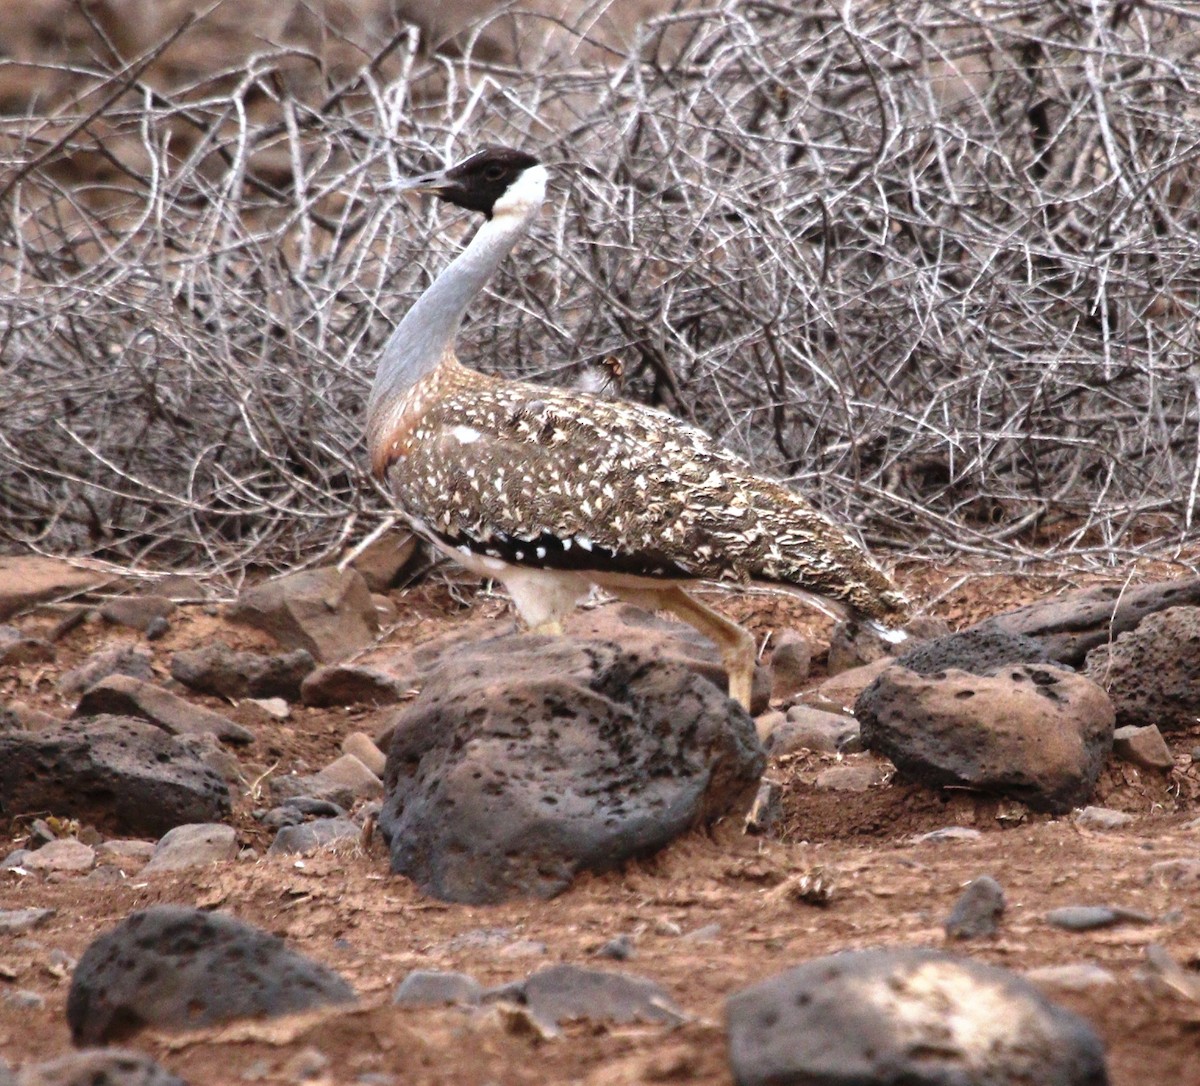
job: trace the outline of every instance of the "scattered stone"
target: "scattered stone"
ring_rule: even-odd
[[[287,648],[307,650],[317,662],[326,663],[339,661],[370,644],[379,628],[377,615],[365,580],[355,569],[324,568],[302,571],[260,584],[244,591],[228,614],[231,619],[262,629]]]
[[[357,997],[340,975],[288,948],[283,941],[231,916],[175,906],[161,906],[134,913],[112,930],[91,943],[75,968],[67,1003],[67,1019],[75,1045],[103,1044],[117,1038],[126,1038],[145,1027],[174,1030],[191,1029],[247,1017],[270,1017],[323,1005],[352,1002]]]
[[[1048,665],[1010,665],[990,677],[953,670],[927,677],[898,665],[882,673],[855,704],[865,746],[886,756],[907,776],[933,787],[954,784],[1017,798],[1036,810],[1064,812],[1089,798],[1112,744],[1113,710],[1104,691],[1084,677]]]
[[[1075,814],[1075,820],[1078,825],[1091,829],[1102,830],[1110,830],[1124,827],[1134,821],[1134,816],[1128,813],[1106,808],[1094,806],[1086,806]]]
[[[419,699],[399,717],[389,753],[379,828],[390,845],[392,871],[412,878],[424,891],[447,900],[479,904],[522,896],[549,897],[563,890],[579,870],[608,870],[627,858],[651,854],[685,831],[749,809],[766,761],[750,718],[723,692],[682,666],[625,652],[613,645],[537,636],[511,636],[463,647],[428,676]]]
[[[876,761],[866,764],[847,764],[831,766],[818,773],[813,784],[818,789],[842,792],[863,793],[885,782],[889,769]]]
[[[756,732],[760,740],[766,748],[775,729],[785,723],[787,716],[780,710],[769,710],[755,718],[755,724]]]
[[[71,721],[37,732],[0,732],[0,812],[45,811],[86,822],[105,832],[158,837],[179,824],[221,821],[231,813],[231,796],[223,779],[193,755],[184,742],[143,721],[122,717],[101,716],[82,721]]]
[[[1054,660],[1073,666],[1081,665],[1089,651],[1112,641],[1121,634],[1134,629],[1149,615],[1174,607],[1200,605],[1200,576],[1133,587],[1122,585],[1104,585],[1067,593],[1051,601],[1031,605],[985,620],[978,627],[994,628],[1040,640]]]
[[[479,982],[469,975],[457,972],[416,970],[408,974],[396,988],[392,1001],[396,1005],[414,1007],[453,1005],[478,1006],[481,1001],[483,989]]]
[[[936,951],[883,949],[846,952],[816,959],[739,992],[726,1001],[726,1019],[730,1063],[738,1086],[777,1086],[784,1083],[904,1083],[908,1086],[946,1086],[951,1083],[1021,1083],[1025,1086],[1104,1086],[1107,1080],[1102,1043],[1086,1021],[1048,1001],[1033,985],[1008,971]]]
[[[61,724],[61,720],[41,710],[19,701],[9,703],[0,713],[0,731],[17,729],[35,731]]]
[[[36,818],[29,825],[26,847],[36,849],[51,841],[56,840],[58,836],[44,819]]]
[[[154,617],[147,624],[144,632],[145,636],[148,641],[155,641],[161,639],[170,629],[170,622],[164,617]]]
[[[1191,888],[1200,887],[1200,859],[1188,858],[1178,858],[1152,864],[1147,873],[1147,880],[1159,882],[1165,886],[1180,888],[1184,887]]]
[[[118,838],[105,841],[96,846],[97,862],[102,865],[111,865],[121,869],[141,869],[148,863],[156,847],[154,842],[135,839],[125,839]]]
[[[171,830],[159,840],[149,861],[143,869],[144,874],[162,871],[173,871],[236,859],[238,850],[236,832],[228,825],[211,823],[178,826]]]
[[[825,753],[851,753],[862,748],[859,724],[855,717],[829,712],[801,704],[792,706],[787,713],[786,722],[773,731],[767,749],[770,756],[778,756],[804,749]]]
[[[291,796],[303,795],[330,800],[342,806],[351,806],[355,800],[377,798],[383,794],[383,782],[354,755],[344,754],[317,773],[308,776],[296,777],[286,776],[274,778],[271,782],[272,794],[281,800]]]
[[[548,952],[547,944],[541,940],[519,939],[501,948],[497,957],[509,959],[517,958],[540,957],[545,956]]]
[[[176,652],[171,660],[171,675],[179,682],[197,692],[232,699],[281,697],[290,701],[299,700],[302,681],[317,667],[313,655],[304,649],[273,655],[234,651],[221,641],[201,648]]]
[[[56,656],[56,650],[50,642],[41,639],[26,636],[17,628],[10,626],[0,626],[0,666],[15,666],[25,664],[52,663]]]
[[[254,740],[253,733],[221,714],[190,702],[152,683],[122,674],[116,674],[101,680],[88,688],[80,700],[73,714],[76,719],[107,714],[132,717],[147,721],[172,736],[208,733],[223,741],[238,744],[248,744]]]
[[[982,625],[916,645],[901,654],[895,663],[923,676],[932,676],[952,669],[979,676],[987,676],[1008,665],[1050,663],[1056,662],[1042,643],[1032,638]]]
[[[32,852],[27,849],[19,848],[8,853],[0,863],[0,870],[23,870],[23,863]]]
[[[623,1025],[638,1022],[677,1025],[686,1021],[686,1017],[663,988],[653,981],[637,975],[592,969],[570,964],[558,964],[541,969],[531,974],[519,988],[521,1000],[535,1019],[547,1027],[556,1027],[568,1021],[584,1019],[597,1022],[610,1022]]]
[[[30,907],[12,910],[0,910],[0,935],[23,935],[45,925],[56,913],[55,909]]]
[[[386,755],[375,744],[371,737],[361,732],[354,732],[347,735],[343,741],[341,748],[345,754],[355,758],[377,777],[382,777],[386,764]]]
[[[269,855],[306,854],[338,842],[361,839],[362,829],[348,818],[319,818],[314,820],[281,828],[267,851]]]
[[[255,816],[266,825],[278,828],[290,825],[296,825],[310,818],[347,818],[347,809],[330,801],[309,796],[293,796],[268,812],[256,812]]]
[[[1094,963],[1071,963],[1037,968],[1026,971],[1024,975],[1027,980],[1040,986],[1075,992],[1085,991],[1099,987],[1111,986],[1117,983],[1117,978],[1112,972]]]
[[[153,681],[152,657],[149,652],[131,645],[124,645],[98,651],[89,656],[80,666],[65,673],[58,682],[58,688],[64,695],[73,696],[80,695],[97,683],[110,676],[120,674],[147,681]]]
[[[186,1082],[163,1068],[146,1055],[129,1050],[107,1048],[71,1053],[43,1063],[25,1066],[15,1080],[15,1086],[187,1086]]]
[[[1115,707],[1117,723],[1123,726],[1156,726],[1162,731],[1184,730],[1200,723],[1200,606],[1172,607],[1149,615],[1135,629],[1120,635],[1114,643],[1101,645],[1089,652],[1086,659],[1086,674],[1108,691]]]
[[[122,597],[105,602],[100,609],[100,616],[112,624],[127,627],[146,632],[155,621],[165,621],[176,611],[176,604],[167,597],[152,595]]]
[[[332,664],[317,668],[302,683],[300,695],[304,704],[317,707],[360,705],[381,706],[395,704],[404,700],[417,681],[415,677],[395,676],[373,667],[351,664]]]
[[[286,720],[290,714],[290,708],[286,700],[280,697],[272,697],[270,698],[247,698],[248,703],[252,704],[274,719],[279,720]]]
[[[1157,944],[1150,944],[1145,948],[1146,970],[1145,977],[1152,992],[1157,995],[1168,994],[1180,995],[1193,1002],[1200,1002],[1200,978],[1195,973],[1176,962],[1167,949]]]
[[[959,826],[948,826],[916,835],[911,839],[915,843],[938,843],[979,840],[982,836],[982,832],[974,828]]]
[[[771,662],[773,682],[771,700],[776,701],[785,701],[795,696],[802,689],[810,674],[812,649],[806,638],[796,630],[785,629],[777,636]]]
[[[620,961],[628,960],[634,957],[636,953],[633,937],[625,932],[605,942],[595,952],[596,957]]]
[[[1005,910],[1005,901],[1002,887],[994,878],[984,875],[970,882],[959,897],[944,925],[947,937],[953,939],[971,939],[994,935],[998,929],[1000,917]]]
[[[804,692],[802,698],[804,704],[835,713],[852,714],[857,698],[886,670],[895,664],[891,657],[882,657],[872,663],[842,672],[823,681],[819,685]]]
[[[769,836],[782,817],[783,813],[782,798],[783,788],[778,782],[762,779],[755,798],[745,820],[744,829],[747,834],[762,836]]]
[[[1154,918],[1147,914],[1119,907],[1107,906],[1066,906],[1048,911],[1043,918],[1051,925],[1066,930],[1080,932],[1109,927],[1124,923],[1143,924],[1153,923]]]
[[[5,1002],[22,1010],[39,1011],[45,1008],[45,997],[36,992],[23,989],[17,989],[10,991],[4,991],[0,993]],[[0,1086],[4,1086],[4,1079],[0,1075]]]
[[[14,615],[45,601],[65,599],[115,581],[111,574],[80,568],[58,559],[34,555],[9,556],[0,556],[0,622],[5,621]]]
[[[95,866],[96,858],[94,849],[73,838],[68,837],[50,842],[38,849],[29,853],[21,865],[27,870],[50,872],[78,873],[89,871]]]
[[[1154,771],[1168,771],[1174,769],[1174,758],[1159,729],[1153,725],[1142,727],[1130,725],[1115,729],[1113,751],[1117,758]]]
[[[418,538],[411,533],[399,528],[395,528],[381,536],[366,547],[350,560],[349,565],[360,573],[372,593],[384,593],[395,586],[401,573],[416,554],[418,547]]]

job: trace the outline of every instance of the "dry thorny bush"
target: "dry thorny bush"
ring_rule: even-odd
[[[1194,533],[1200,496],[1197,327],[1200,285],[1200,15],[1195,6],[1148,0],[900,0],[798,5],[749,0],[675,10],[645,24],[628,56],[600,49],[519,67],[489,55],[469,36],[452,56],[425,51],[416,29],[398,24],[363,31],[356,63],[336,70],[301,45],[263,45],[229,69],[164,91],[146,75],[194,26],[127,57],[112,43],[68,69],[77,91],[50,107],[3,121],[7,173],[1,176],[0,533],[45,549],[228,572],[322,562],[380,522],[387,501],[364,473],[363,404],[377,350],[400,314],[453,254],[472,224],[458,213],[380,195],[380,184],[494,141],[538,149],[557,175],[547,213],[470,316],[459,354],[486,369],[564,383],[611,354],[625,362],[626,393],[700,423],[765,470],[781,474],[878,543],[1026,557],[1041,551],[1109,559],[1177,547]]]

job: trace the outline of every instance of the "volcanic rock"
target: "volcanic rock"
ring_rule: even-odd
[[[1123,726],[1156,726],[1162,731],[1187,729],[1200,722],[1200,607],[1173,607],[1148,616],[1134,630],[1120,635],[1114,643],[1101,646],[1088,653],[1085,670],[1089,677],[1107,690],[1115,708],[1117,723]]]
[[[158,906],[134,914],[91,943],[76,966],[67,1002],[67,1019],[75,1045],[102,1044],[132,1036],[145,1027],[182,1031],[246,1017],[270,1017],[333,1003],[350,1003],[357,997],[340,975],[288,948],[283,941],[231,916],[175,906]]]
[[[620,650],[613,645],[528,635],[504,637],[446,654],[442,667],[428,677],[418,700],[398,717],[388,757],[380,829],[390,844],[392,869],[413,879],[423,890],[444,899],[478,904],[522,896],[547,897],[562,891],[579,870],[609,870],[627,858],[651,854],[688,829],[745,812],[754,797],[765,760],[752,720],[726,694],[682,665]]]
[[[229,613],[231,619],[262,629],[287,648],[306,650],[320,663],[336,662],[369,645],[378,631],[378,617],[365,580],[356,570],[326,567],[294,573],[257,585],[244,591]]]
[[[977,676],[953,669],[927,678],[899,665],[886,669],[858,699],[855,714],[860,721],[864,745],[885,755],[907,776],[933,786],[959,784],[1020,799],[1035,809],[1061,813],[1086,802],[1093,789],[1102,765],[1111,748],[1114,714],[1105,692],[1085,677],[1048,665],[1021,665],[1007,667],[990,676]]]
[[[236,652],[220,641],[202,648],[175,652],[171,662],[171,676],[184,685],[198,692],[232,699],[281,697],[293,701],[299,698],[302,681],[317,667],[312,654],[303,649],[281,654],[266,655],[252,652]]]
[[[158,837],[179,824],[224,820],[232,808],[227,784],[192,753],[186,743],[145,722],[124,717],[104,716],[69,722],[35,732],[0,732],[0,811],[7,813],[42,811],[79,819],[109,833]]]
[[[903,1083],[907,1086],[948,1086],[953,1083],[1020,1083],[1024,1086],[1107,1086],[1103,1045],[1085,1020],[1051,1003],[1034,985],[1005,970],[933,950],[881,949],[845,952],[816,959],[739,992],[726,1002],[730,1064],[738,1086]]]
[[[62,560],[36,555],[0,556],[0,621],[4,621],[17,613],[49,600],[63,599],[98,587],[114,580],[111,574],[79,568]]]
[[[1200,576],[1133,587],[1122,585],[1103,585],[1068,593],[1048,601],[1031,605],[987,619],[976,627],[997,629],[1038,639],[1055,660],[1074,666],[1082,664],[1088,652],[1137,627],[1147,616],[1171,607],[1200,606]]]
[[[84,693],[73,714],[76,718],[107,714],[134,717],[155,725],[170,735],[211,734],[224,741],[245,744],[253,741],[253,733],[226,717],[202,706],[195,705],[154,684],[125,675],[111,675],[92,686]]]

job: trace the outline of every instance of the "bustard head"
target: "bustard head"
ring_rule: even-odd
[[[402,182],[394,188],[398,191],[428,192],[443,200],[472,211],[480,212],[488,219],[507,212],[524,210],[533,204],[540,204],[544,198],[548,174],[537,158],[526,152],[506,147],[493,146],[484,148],[443,170],[428,173]]]

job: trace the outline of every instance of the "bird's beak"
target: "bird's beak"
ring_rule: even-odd
[[[445,171],[436,171],[385,185],[381,187],[381,192],[392,193],[430,193],[439,194],[452,186],[452,182],[446,178]]]

